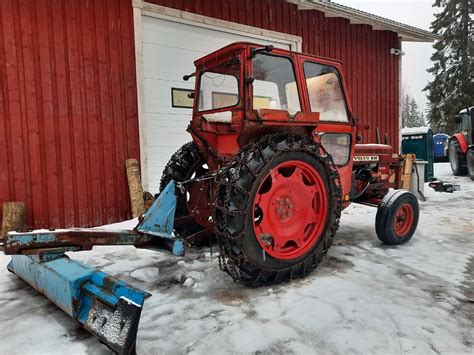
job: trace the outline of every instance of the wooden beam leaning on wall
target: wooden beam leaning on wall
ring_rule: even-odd
[[[413,163],[414,162],[416,158],[416,154],[406,154],[404,155],[404,159],[403,170],[401,179],[402,185],[402,189],[409,191],[410,189],[411,176]]]
[[[26,224],[25,203],[21,202],[3,202],[3,217],[1,235],[0,234],[1,240],[8,232],[12,231],[21,230],[26,228]]]
[[[137,159],[129,159],[125,161],[126,170],[129,188],[131,204],[132,212],[132,217],[135,218],[141,216],[145,211],[143,194],[143,190],[141,182],[141,178],[139,166]]]

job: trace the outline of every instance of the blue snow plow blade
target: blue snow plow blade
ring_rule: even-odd
[[[96,336],[106,345],[118,354],[132,354],[135,350],[136,338],[142,307],[145,299],[150,294],[111,277],[80,262],[72,260],[66,256],[51,260],[41,261],[39,256],[14,255],[7,268],[16,274],[49,299],[70,316],[80,322],[84,328]]]
[[[183,241],[173,235],[174,221],[176,206],[176,196],[175,183],[171,181],[141,218],[139,224],[132,230],[72,229],[68,230],[27,232],[22,233],[12,232],[7,234],[1,246],[6,255],[13,255],[7,269],[16,274],[49,299],[70,316],[80,322],[82,326],[118,354],[130,354],[134,353],[141,310],[145,299],[149,294],[82,263],[69,258],[64,253],[83,250],[88,250],[97,245],[132,245],[136,247],[163,250],[178,256],[184,255],[185,249]]]

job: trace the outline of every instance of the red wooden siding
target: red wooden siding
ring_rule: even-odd
[[[0,9],[0,201],[26,201],[28,223],[37,227],[58,227],[99,225],[127,218],[129,209],[124,161],[128,158],[139,158],[139,151],[132,9],[130,1],[112,0],[67,1],[53,0],[1,0]]]
[[[139,145],[132,8],[130,0],[1,0],[0,8],[0,201],[24,201],[27,205],[27,217],[29,224],[35,227],[58,227],[99,225],[125,219],[130,215],[124,163],[126,158],[139,158]],[[364,134],[364,142],[375,142],[375,128],[379,126],[382,138],[387,131],[394,146],[398,147],[398,133],[399,57],[388,54],[391,47],[399,47],[399,40],[394,32],[372,31],[368,25],[350,25],[347,19],[327,18],[319,11],[299,11],[296,6],[281,0],[149,0],[157,4],[238,23],[301,36],[303,40],[303,51],[342,60],[346,68],[346,77],[355,115],[373,128]]]
[[[363,143],[372,143],[376,142],[376,127],[379,127],[382,141],[386,131],[389,135],[391,144],[398,148],[399,134],[399,56],[390,55],[390,48],[400,48],[397,34],[389,31],[373,31],[369,25],[351,25],[348,20],[340,18],[326,18],[322,12],[311,10],[298,10],[297,6],[282,0],[147,0],[152,3],[202,15],[285,33],[301,36],[303,41],[303,52],[339,59],[344,62],[347,83],[354,113],[363,122],[370,125],[371,129],[363,133]]]

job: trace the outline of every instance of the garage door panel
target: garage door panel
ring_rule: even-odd
[[[184,116],[188,123],[191,119],[191,115],[192,109],[182,108],[175,108],[171,107],[171,99],[169,102],[169,107],[162,104],[158,104],[154,105],[153,104],[145,106],[145,113],[152,115],[171,116],[167,119],[172,122],[180,119],[179,117],[175,118],[174,116]],[[148,125],[149,126],[155,123],[150,120]],[[157,120],[161,120],[161,116],[160,118]]]
[[[175,147],[177,148],[185,143],[190,140],[190,136],[187,136],[183,134],[162,133],[158,134],[150,132],[150,136],[153,137],[152,142],[150,142],[149,147]],[[165,160],[168,161],[168,159]]]
[[[144,110],[146,133],[146,147],[141,148],[146,150],[148,187],[151,192],[157,192],[162,171],[172,154],[182,145],[192,140],[186,129],[191,119],[192,109],[172,107],[172,99],[171,88],[194,89],[194,78],[187,82],[183,81],[182,76],[194,72],[194,61],[199,58],[228,44],[239,41],[246,41],[264,44],[273,44],[274,46],[288,49],[289,45],[276,42],[261,40],[242,35],[165,20],[143,15],[142,20],[143,56],[144,96]]]
[[[192,72],[194,69],[194,58],[204,55],[204,53],[200,53],[197,55],[190,55],[187,53],[183,53],[184,49],[175,49],[170,51],[168,48],[157,46],[146,45],[144,48],[144,61],[145,63],[144,68],[145,78],[161,78],[162,80],[164,74],[172,78],[171,81],[179,78],[181,82],[183,75]],[[169,76],[169,74],[177,75],[179,76]]]
[[[176,129],[172,128],[177,124],[181,124],[183,123],[187,125],[188,125],[190,121],[188,116],[181,115],[177,117],[169,120],[163,121],[154,122],[150,122],[147,128],[151,130],[156,129],[168,131],[170,133],[175,133]],[[180,132],[181,135],[183,135],[183,132]],[[184,135],[188,135],[190,134],[186,134]]]

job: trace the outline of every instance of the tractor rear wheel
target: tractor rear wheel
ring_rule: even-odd
[[[467,172],[466,167],[463,166],[463,155],[460,148],[458,141],[454,139],[454,140],[450,141],[448,150],[449,154],[449,160],[453,173],[455,176],[466,175]]]
[[[341,207],[341,192],[339,176],[330,156],[323,152],[321,147],[308,138],[291,135],[270,135],[247,147],[237,154],[218,176],[216,199],[215,220],[216,232],[221,249],[220,266],[236,280],[251,286],[258,286],[277,283],[304,276],[314,269],[321,260],[331,244],[339,223]]]
[[[472,149],[469,149],[466,156],[467,164],[467,169],[469,177],[474,181],[474,148],[470,148]]]
[[[186,238],[208,229],[212,230],[212,211],[210,197],[210,185],[209,181],[204,181],[187,184],[185,193],[177,190],[177,203],[175,215],[175,220],[183,219],[182,223],[175,223],[175,231],[179,237]],[[164,169],[160,184],[160,192],[164,189],[171,180],[180,182],[205,175],[209,172],[205,157],[203,156],[194,142],[189,142],[184,145],[172,156]],[[194,240],[187,239],[190,244],[198,244],[202,238],[198,238]],[[209,241],[210,236],[207,234],[200,236],[205,237],[205,241]]]
[[[419,216],[419,205],[417,199],[411,192],[403,190],[395,190],[386,195],[378,207],[376,218],[376,232],[378,237],[384,244],[391,245],[403,244],[409,241],[415,232],[417,227]]]

